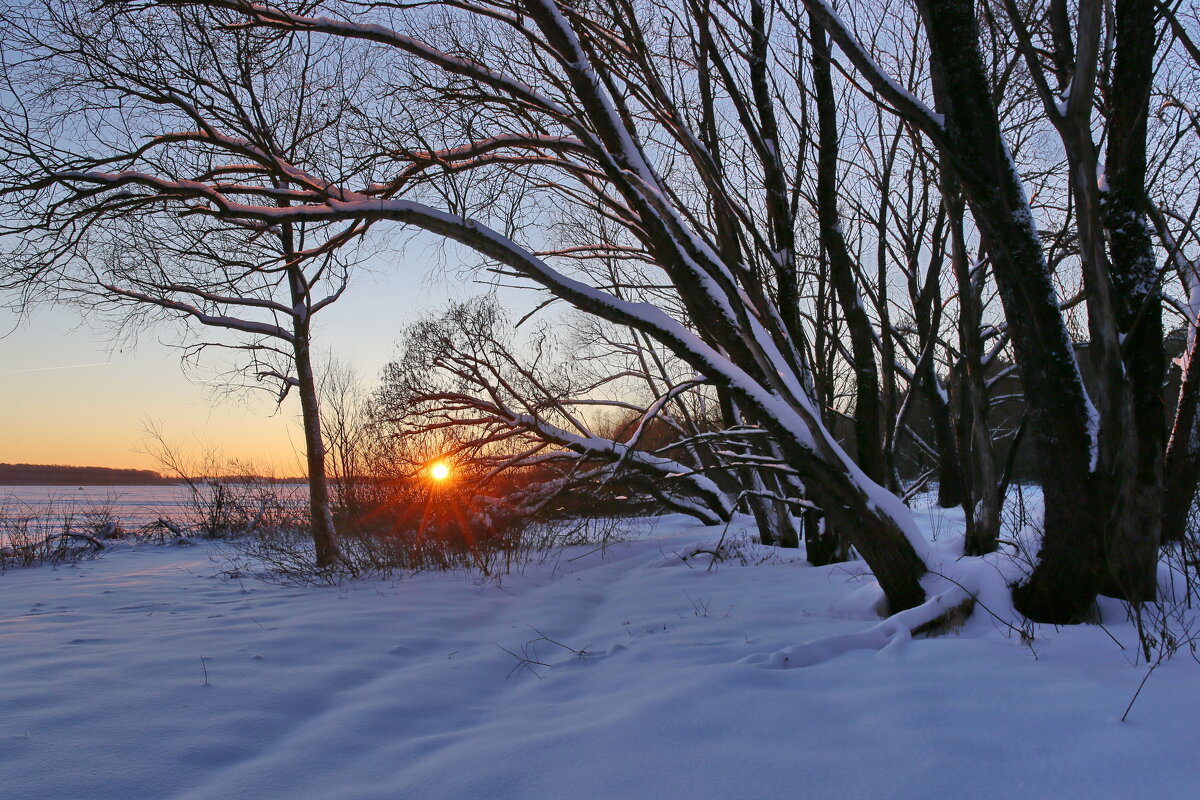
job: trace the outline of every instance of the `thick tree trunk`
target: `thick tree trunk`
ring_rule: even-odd
[[[720,389],[723,416],[730,425],[745,422],[757,423],[773,434],[779,446],[779,456],[802,474],[810,496],[825,512],[827,537],[830,531],[837,531],[843,561],[848,547],[853,546],[871,569],[888,599],[890,609],[894,612],[920,604],[926,597],[919,580],[926,574],[926,567],[906,533],[904,517],[909,512],[894,496],[870,482],[824,431],[819,420],[806,418],[808,429],[814,434],[813,441],[800,445],[794,432],[783,427],[779,419],[756,405],[752,398],[741,394],[736,385]],[[777,544],[785,536],[796,535],[792,518],[787,514],[789,532],[775,526],[776,517],[767,508],[763,508],[764,516],[756,519],[764,535]],[[805,417],[816,409],[801,410]],[[753,475],[743,479],[753,482]]]
[[[1107,189],[1102,196],[1102,217],[1109,241],[1116,324],[1122,337],[1121,355],[1131,394],[1130,419],[1121,421],[1135,434],[1131,463],[1112,465],[1125,473],[1123,510],[1107,542],[1110,577],[1120,595],[1132,600],[1151,600],[1155,597],[1157,554],[1164,512],[1164,486],[1165,424],[1162,391],[1165,369],[1161,297],[1152,243],[1145,213],[1147,119],[1155,53],[1155,5],[1153,0],[1115,0],[1116,54],[1112,75],[1106,166]]]
[[[885,593],[891,613],[916,606],[925,600],[925,593],[918,580],[927,572],[925,566],[891,518],[880,514],[869,497],[854,491],[845,503],[831,502],[825,506],[828,523],[838,532],[842,542],[855,548],[869,566]],[[843,552],[838,560],[846,560]]]
[[[824,566],[844,560],[839,552],[839,545],[837,535],[828,529],[823,530],[824,522],[822,515],[815,511],[806,511],[803,516],[803,528],[806,551],[806,558],[812,566]]]
[[[841,560],[846,560],[850,546],[854,548],[871,569],[885,594],[892,613],[918,605],[926,598],[920,580],[928,571],[913,542],[920,536],[912,521],[911,514],[898,498],[870,480],[847,456],[816,420],[806,420],[813,437],[812,442],[802,445],[780,425],[778,419],[764,415],[754,420],[773,433],[787,462],[795,465],[804,477],[806,489],[825,514],[826,532],[837,532]],[[802,416],[807,417],[816,409],[800,409]],[[743,407],[750,411],[750,403],[744,403]]]
[[[1103,562],[1101,521],[1095,518],[1094,479],[1092,473],[1093,411],[1087,398],[1023,186],[1004,142],[980,52],[980,38],[972,0],[918,0],[930,43],[936,97],[945,121],[943,161],[961,185],[993,263],[993,271],[1010,328],[1030,412],[1032,439],[1041,469],[1045,509],[1043,544],[1038,564],[1029,582],[1014,592],[1018,608],[1030,618],[1050,622],[1078,622],[1085,618],[1101,585]]]

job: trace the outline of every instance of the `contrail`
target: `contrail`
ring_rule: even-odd
[[[0,371],[0,375],[6,375],[48,371],[107,366],[110,362],[97,362],[95,363],[68,365],[34,368]]]

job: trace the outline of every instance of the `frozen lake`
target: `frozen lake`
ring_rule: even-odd
[[[185,485],[136,486],[0,486],[0,519],[29,519],[48,529],[60,528],[67,519],[79,525],[111,519],[127,531],[164,518],[186,526],[199,516],[190,489]],[[304,500],[304,485],[284,484],[269,486],[247,486],[234,484],[227,487],[237,496],[257,495],[265,489],[292,502]]]
[[[187,486],[179,485],[154,486],[0,486],[0,513],[7,515],[62,517],[67,514],[86,516],[108,513],[125,527],[141,525],[163,516],[178,518],[189,510]]]

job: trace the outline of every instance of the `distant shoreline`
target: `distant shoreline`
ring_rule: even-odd
[[[0,462],[0,486],[165,486],[180,485],[186,482],[178,477],[167,477],[150,470],[125,469],[55,465],[8,464]],[[303,483],[305,479],[292,477],[284,478],[267,478],[260,476],[222,476],[221,480],[228,483],[246,483],[268,480],[279,483]]]

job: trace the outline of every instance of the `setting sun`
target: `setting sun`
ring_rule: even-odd
[[[430,472],[432,478],[439,481],[446,479],[450,473],[450,469],[448,465],[443,462],[438,462],[431,467]]]

